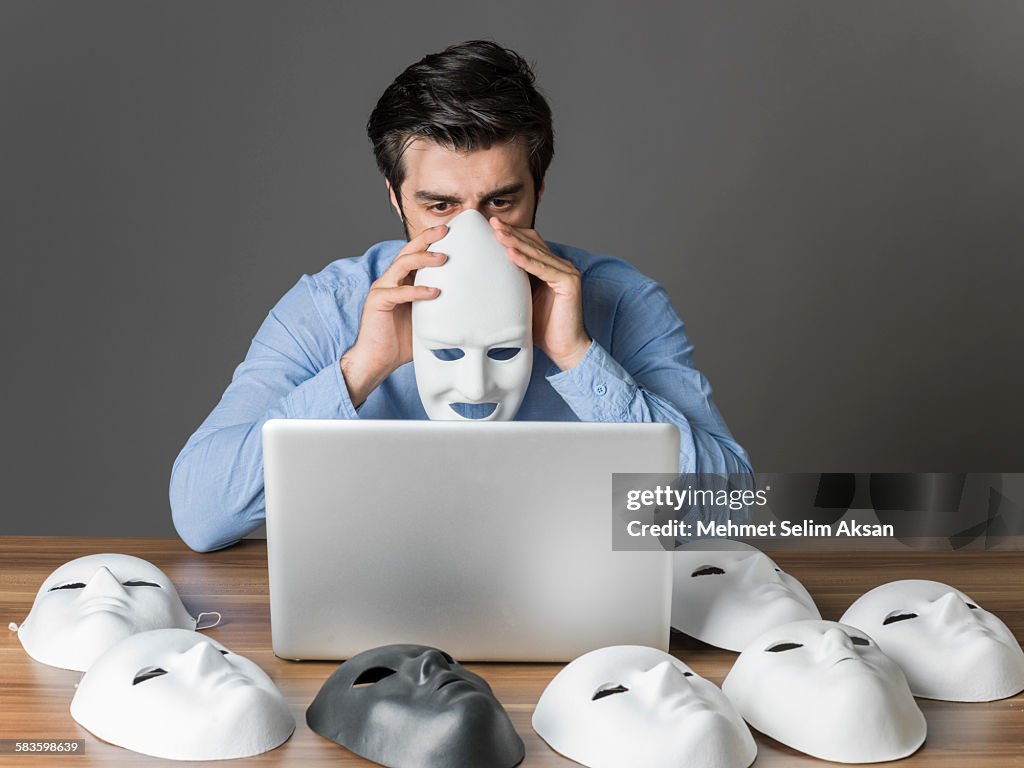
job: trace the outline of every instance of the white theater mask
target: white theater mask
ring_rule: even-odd
[[[673,589],[671,625],[676,629],[714,646],[734,651],[742,651],[752,639],[773,626],[803,619],[821,619],[820,614],[811,596],[798,580],[782,571],[772,560],[756,548],[741,542],[725,539],[700,539],[683,545],[673,552]]]
[[[998,617],[982,608],[966,594],[942,583],[926,580],[900,580],[876,587],[854,602],[840,620],[870,634],[882,650],[901,665],[913,693],[918,696],[953,701],[989,701],[1009,697],[1024,690],[1024,652],[1012,633]]]
[[[234,758],[261,754],[283,743],[293,731],[296,723],[285,700],[268,676],[253,661],[233,653],[206,635],[179,629],[163,629],[132,635],[103,654],[82,678],[70,706],[73,719],[100,739],[139,753],[168,759],[205,760]]]
[[[38,591],[31,611],[17,630],[19,639],[28,654],[37,661],[57,667],[85,671],[97,657],[118,641],[135,633],[153,629],[173,627],[194,630],[197,622],[185,608],[173,584],[164,572],[146,560],[123,554],[96,554],[75,559],[61,566],[48,576]]]
[[[433,300],[412,303],[413,362],[416,382],[422,404],[430,419],[482,421],[513,420],[529,383],[533,361],[531,288],[527,274],[510,262],[488,221],[476,210],[468,210],[448,221],[448,235],[430,246],[430,250],[448,255],[443,266],[418,269],[414,284],[439,288],[441,293]]]
[[[663,651],[643,646],[612,646],[586,653],[563,668],[547,686],[537,704],[532,720],[533,729],[557,752],[590,768],[680,768],[747,768],[756,757],[756,746],[747,726],[719,688],[693,673],[688,666]]]
[[[784,744],[818,758],[846,763],[880,762],[906,757],[918,749],[926,737],[926,722],[911,693],[900,667],[860,630],[836,622],[808,620],[777,626],[755,638],[739,657],[723,683],[723,690],[751,726]]]

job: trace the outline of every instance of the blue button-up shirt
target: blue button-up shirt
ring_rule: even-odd
[[[363,256],[335,261],[318,274],[302,277],[268,314],[217,406],[189,439],[172,466],[170,501],[174,523],[181,538],[194,550],[209,551],[233,544],[265,519],[261,427],[270,418],[349,419],[427,419],[417,391],[411,362],[397,369],[357,408],[352,404],[338,361],[357,339],[364,302],[371,284],[391,265],[405,241],[387,241],[371,247]],[[593,342],[578,366],[562,372],[537,348],[531,378],[516,420],[608,422],[672,422],[680,431],[680,472],[749,473],[748,455],[733,438],[712,400],[710,384],[694,365],[692,344],[663,287],[621,260],[550,242],[553,253],[573,263],[582,275],[584,325]]]

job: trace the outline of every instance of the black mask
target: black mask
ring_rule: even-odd
[[[461,666],[441,650],[421,645],[390,645],[362,652],[341,664],[325,682],[305,714],[308,726],[315,732],[365,758],[393,768],[512,768],[523,759],[525,749],[507,714],[484,679]]]

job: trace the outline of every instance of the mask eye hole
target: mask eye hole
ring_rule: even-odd
[[[487,353],[487,355],[490,359],[498,361],[507,361],[512,359],[517,356],[521,349],[517,347],[496,347],[491,349]]]
[[[462,358],[465,354],[462,349],[457,348],[431,349],[433,355],[439,360],[447,362],[454,361]]]
[[[129,580],[121,583],[125,586],[142,586],[162,588],[159,584],[147,581],[141,580]]]
[[[685,677],[689,677],[693,676],[694,673],[687,671],[683,672],[683,674]]]
[[[229,653],[230,652],[224,649],[220,649],[219,652],[223,655],[228,655]]]
[[[352,684],[352,688],[369,686],[374,684],[385,678],[395,674],[395,670],[390,668],[377,666],[369,668],[363,671]]]
[[[135,685],[155,678],[167,674],[167,671],[158,667],[147,667],[138,671],[135,676],[132,684]]]
[[[628,692],[629,689],[620,684],[606,683],[598,688],[595,692],[591,700],[594,701],[617,694]]]
[[[803,647],[803,644],[791,642],[784,642],[773,645],[766,649],[766,652],[770,652],[774,653],[783,652]]]
[[[48,591],[66,590],[73,589],[83,589],[86,585],[81,582],[72,582],[68,583],[59,585],[50,588]]]
[[[724,574],[725,570],[717,566],[705,565],[692,572],[691,577],[695,577],[716,574]]]
[[[850,635],[851,642],[855,645],[864,646],[870,645],[870,641],[866,638],[854,635]]]
[[[898,622],[917,618],[918,614],[910,612],[898,611],[894,611],[885,618],[882,623],[883,626]]]
[[[971,603],[965,603],[969,609],[975,610],[979,610],[978,606]]]
[[[450,664],[454,664],[455,662],[452,656],[446,652],[440,651],[443,658]]]

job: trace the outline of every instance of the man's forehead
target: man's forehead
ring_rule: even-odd
[[[526,147],[520,142],[499,142],[486,149],[462,151],[443,146],[433,141],[418,138],[413,142],[403,156],[405,175],[402,192],[410,196],[420,192],[436,193],[455,196],[470,195],[481,195],[518,184],[529,185],[532,181]]]

